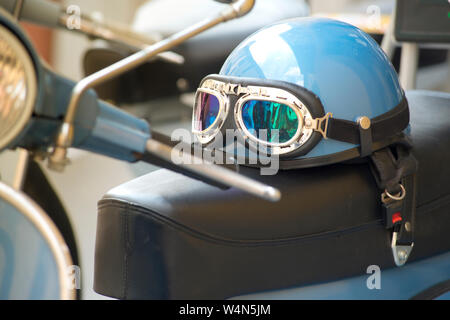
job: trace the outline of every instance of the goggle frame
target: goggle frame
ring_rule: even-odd
[[[287,155],[299,149],[309,141],[315,131],[319,132],[323,135],[324,130],[321,124],[324,118],[313,118],[311,112],[303,101],[295,95],[284,89],[265,85],[245,85],[209,78],[203,81],[196,93],[193,114],[192,124],[193,132],[197,137],[200,143],[207,144],[211,142],[222,129],[230,113],[230,107],[234,108],[234,123],[237,130],[246,142],[252,149],[262,151],[269,154],[276,155]],[[242,109],[246,103],[252,101],[265,101],[277,103],[285,105],[290,108],[296,113],[298,121],[298,126],[296,134],[289,141],[282,143],[275,143],[262,140],[251,133],[245,125],[242,115]],[[212,125],[206,129],[202,131],[195,130],[196,112],[198,107],[199,95],[202,93],[211,94],[217,98],[219,102],[219,112],[216,119]],[[233,103],[230,98],[233,96],[238,97],[237,101]],[[327,114],[326,119],[333,115]]]

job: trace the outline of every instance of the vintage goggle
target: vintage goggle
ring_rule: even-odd
[[[387,113],[371,120],[362,114],[357,122],[333,118],[333,113],[326,113],[320,99],[310,91],[300,86],[280,81],[274,81],[228,77],[217,75],[211,75],[204,79],[197,90],[193,112],[192,130],[202,144],[206,145],[212,142],[217,135],[227,129],[234,129],[238,131],[250,148],[255,148],[276,155],[294,157],[305,155],[322,139],[332,139],[355,144],[370,144],[401,132],[409,125],[409,111],[406,98],[396,107]]]

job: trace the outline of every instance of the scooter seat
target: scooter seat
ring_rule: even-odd
[[[381,216],[380,193],[367,163],[357,164],[340,164],[323,167],[279,172],[276,176],[260,176],[258,169],[242,168],[241,173],[279,188],[284,196],[279,203],[269,203],[235,189],[225,191],[166,170],[159,170],[124,184],[109,191],[99,203],[95,261],[95,279],[94,288],[99,294],[122,299],[223,299],[250,293],[321,283],[366,274],[367,266],[376,264],[382,268],[395,267],[391,247],[391,232],[383,228]],[[407,95],[411,111],[411,132],[414,143],[414,153],[419,162],[415,235],[415,245],[408,263],[450,251],[450,94],[412,90]]]

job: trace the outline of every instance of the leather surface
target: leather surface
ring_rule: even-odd
[[[381,224],[380,193],[368,165],[362,164],[341,164],[323,167],[279,172],[277,176],[260,176],[257,169],[241,168],[242,173],[277,187],[282,191],[283,197],[280,203],[268,203],[234,189],[225,191],[165,170],[155,172],[124,184],[110,191],[100,202],[96,249],[95,290],[100,293],[119,298],[173,298],[177,299],[216,298],[220,299],[248,293],[283,288],[333,280],[364,273],[367,266],[374,264],[384,267],[394,266],[390,246],[390,234]],[[415,146],[414,153],[419,162],[417,194],[416,241],[411,260],[420,259],[450,250],[450,165],[450,94],[416,91],[407,93],[411,111],[411,134]]]

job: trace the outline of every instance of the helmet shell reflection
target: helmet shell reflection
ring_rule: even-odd
[[[230,55],[221,69],[220,74],[228,76],[285,81],[304,87],[318,96],[323,104],[326,113],[330,112],[337,118],[355,121],[361,116],[373,118],[385,113],[397,106],[403,98],[403,91],[399,85],[397,73],[380,47],[369,35],[349,24],[325,18],[299,18],[274,24],[255,33],[242,42]],[[309,158],[325,156],[355,148],[356,145],[323,138],[320,143],[303,158]]]

